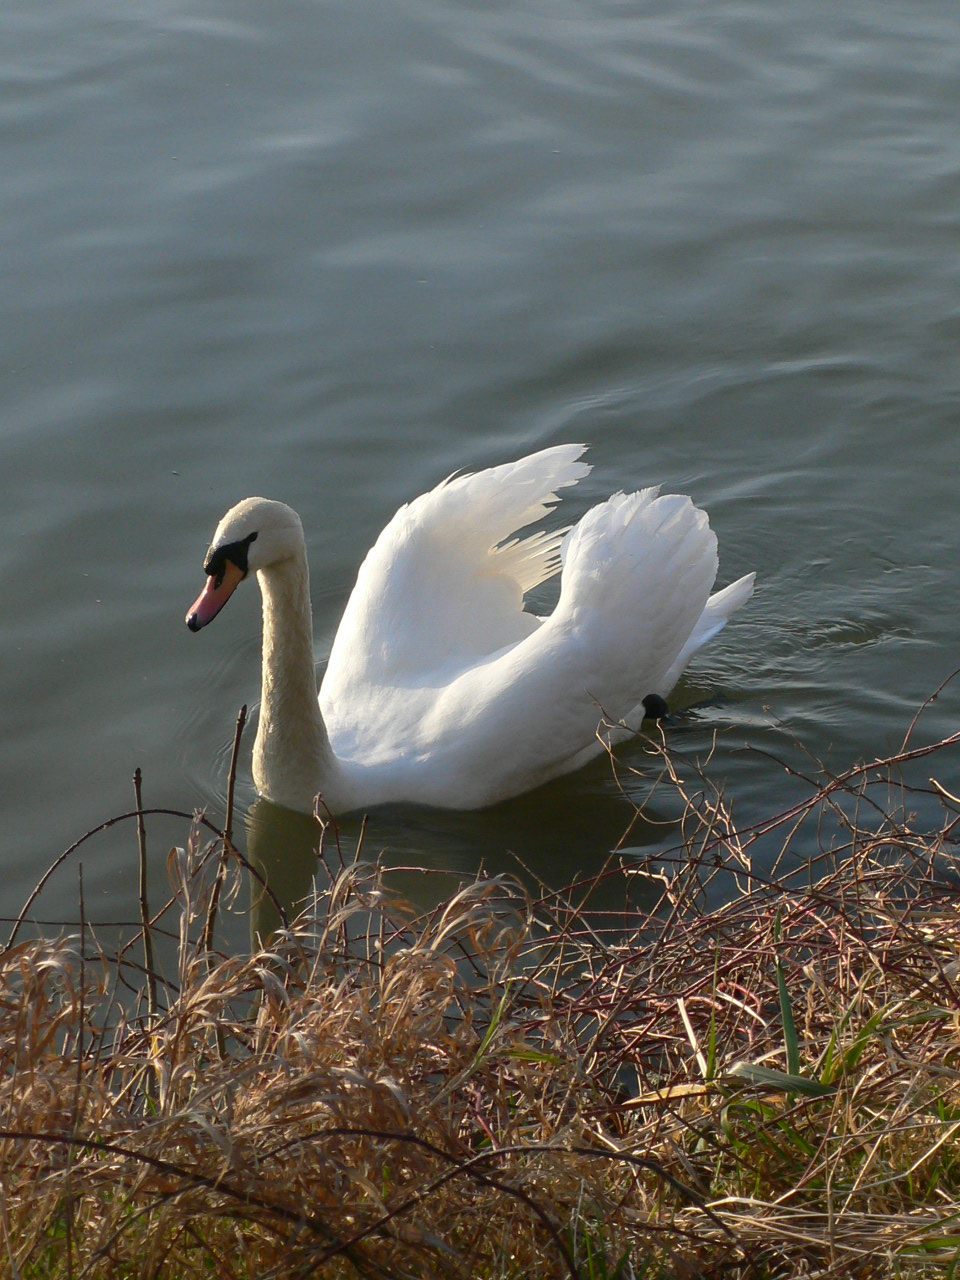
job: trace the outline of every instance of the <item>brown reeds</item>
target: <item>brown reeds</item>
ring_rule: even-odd
[[[523,1277],[864,1277],[960,1274],[960,919],[953,876],[959,804],[942,782],[911,791],[902,774],[908,761],[951,763],[953,740],[819,781],[804,799],[768,822],[738,831],[723,795],[696,769],[659,752],[660,786],[678,798],[678,846],[644,863],[609,864],[601,879],[623,885],[625,907],[614,916],[590,909],[596,879],[555,893],[492,878],[465,885],[428,913],[392,895],[387,872],[362,861],[321,862],[311,908],[252,955],[216,956],[209,931],[223,866],[199,819],[168,864],[180,923],[172,977],[161,980],[152,1010],[130,944],[112,957],[97,947],[86,921],[78,939],[12,941],[0,959],[0,1273],[14,1277]],[[920,825],[906,807],[915,802],[940,818]]]

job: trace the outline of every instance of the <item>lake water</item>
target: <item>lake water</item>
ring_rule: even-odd
[[[703,755],[718,732],[713,765],[744,821],[771,814],[792,792],[782,767],[750,747],[800,761],[804,748],[839,767],[895,749],[919,703],[956,667],[960,353],[960,11],[954,3],[672,0],[669,4],[404,0],[264,5],[237,0],[8,0],[0,17],[0,667],[1,916],[13,915],[47,864],[84,830],[131,806],[133,768],[143,767],[145,803],[222,813],[236,709],[259,696],[259,599],[250,589],[201,637],[184,629],[210,535],[224,509],[250,492],[283,498],[303,515],[312,569],[318,663],[323,663],[361,556],[396,507],[457,468],[486,466],[559,441],[588,440],[595,471],[566,501],[568,519],[613,490],[660,482],[707,507],[721,543],[721,584],[755,567],[757,596],[689,670],[668,737],[683,757]],[[599,864],[630,816],[603,763],[495,814],[454,816],[414,811],[374,815],[366,848],[437,867],[507,866],[513,848],[552,882]],[[130,826],[89,843],[82,856],[87,915],[107,920],[136,914],[136,839]],[[51,882],[36,910],[45,920],[76,918],[78,864],[72,860]],[[921,722],[925,742],[956,728],[960,689],[947,689]],[[180,829],[153,824],[148,834],[155,877]],[[250,804],[249,733],[239,792]]]

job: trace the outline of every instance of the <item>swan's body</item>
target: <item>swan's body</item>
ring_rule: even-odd
[[[493,469],[450,479],[399,510],[366,556],[346,608],[317,697],[307,560],[300,518],[284,504],[257,498],[242,501],[221,520],[205,564],[209,582],[186,619],[194,631],[209,622],[249,570],[256,570],[263,597],[263,687],[253,767],[255,785],[269,800],[292,809],[312,810],[317,793],[333,813],[403,800],[453,808],[476,808],[508,798],[579,766],[603,748],[596,735],[601,718],[638,726],[646,695],[667,696],[689,659],[753,592],[753,574],[710,596],[717,569],[716,539],[705,516],[686,496],[658,496],[656,488],[613,497],[592,509],[567,533],[512,536],[547,513],[560,491],[588,474],[580,445],[563,445]],[[524,595],[562,566],[561,591],[555,611],[543,619],[523,610]]]

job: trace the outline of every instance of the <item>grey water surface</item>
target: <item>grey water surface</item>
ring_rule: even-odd
[[[921,701],[956,667],[960,368],[960,8],[949,2],[718,0],[635,1],[299,0],[267,7],[249,0],[7,0],[0,18],[0,913],[12,917],[49,862],[89,828],[131,807],[133,768],[143,767],[145,802],[222,816],[236,709],[259,696],[259,600],[245,589],[213,627],[194,637],[182,620],[202,581],[202,556],[222,511],[251,492],[285,499],[303,515],[312,570],[318,665],[324,661],[360,559],[395,508],[456,469],[486,466],[562,440],[589,441],[594,471],[564,502],[567,521],[612,491],[660,482],[707,507],[721,543],[721,583],[756,568],[757,596],[696,662],[679,690],[668,739],[686,761],[706,755],[744,823],[774,813],[797,789],[773,755],[801,767],[807,750],[837,768],[896,749]],[[509,849],[554,883],[600,864],[631,816],[605,762],[489,815],[447,815],[409,809],[372,816],[365,847],[401,862],[461,870],[510,866]],[[90,841],[52,878],[34,913],[45,920],[75,920],[81,859],[88,917],[130,919],[137,900],[135,831],[128,822]],[[958,690],[949,687],[922,717],[917,741],[928,742],[957,728]],[[641,802],[655,768],[639,746],[625,754],[627,794]],[[148,825],[153,877],[184,824]],[[238,791],[242,809],[252,803],[248,735]],[[653,848],[671,835],[638,828],[627,843]],[[946,786],[957,756],[936,762]]]

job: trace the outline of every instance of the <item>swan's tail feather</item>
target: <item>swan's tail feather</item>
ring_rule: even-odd
[[[751,572],[719,591],[711,595],[688,643],[694,644],[691,654],[721,631],[733,613],[737,611],[753,594],[756,573]]]
[[[724,628],[731,615],[739,609],[753,594],[756,573],[751,572],[710,596],[694,629],[667,675],[668,686],[672,687],[696,652]]]
[[[716,629],[711,629],[710,636],[714,635],[741,606],[753,595],[756,574],[752,572],[745,575],[721,590],[711,595],[707,603],[703,616],[716,621]]]

